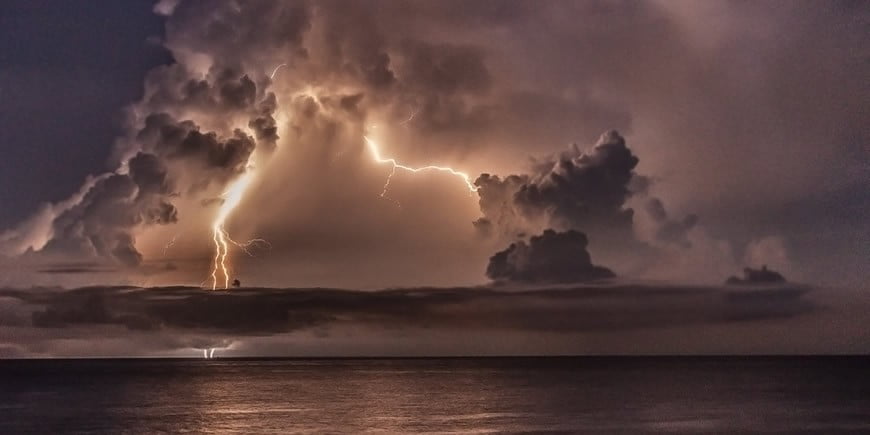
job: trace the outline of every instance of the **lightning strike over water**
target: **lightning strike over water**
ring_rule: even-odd
[[[420,167],[411,167],[400,164],[393,158],[383,158],[380,153],[379,146],[375,141],[366,136],[363,136],[368,148],[371,153],[374,160],[379,163],[388,163],[392,165],[392,170],[387,178],[380,196],[384,198],[390,184],[391,180],[397,169],[401,169],[409,172],[416,173],[426,171],[439,171],[449,173],[462,179],[471,194],[478,191],[478,187],[474,185],[467,173],[461,172],[449,167],[431,165]]]
[[[223,281],[223,288],[228,290],[230,282],[229,268],[227,264],[227,260],[230,244],[237,246],[249,255],[251,255],[249,248],[253,246],[262,245],[268,246],[268,242],[262,239],[255,239],[242,243],[234,241],[229,235],[225,228],[225,224],[228,217],[239,204],[253,177],[253,165],[251,161],[242,176],[231,184],[227,191],[223,195],[224,201],[219,210],[212,227],[213,231],[213,240],[215,247],[215,253],[211,275],[212,281],[212,290],[217,290],[219,282]]]
[[[211,273],[212,291],[221,288],[226,289],[230,288],[230,268],[228,264],[229,246],[234,245],[250,256],[254,256],[250,249],[256,247],[271,248],[270,243],[263,239],[254,239],[243,242],[238,242],[232,239],[225,228],[227,218],[240,203],[245,192],[251,183],[253,175],[253,162],[251,161],[242,176],[231,184],[222,196],[224,200],[212,225],[212,235],[215,251]],[[381,156],[379,145],[367,136],[363,137],[374,160],[378,163],[387,163],[391,164],[391,170],[385,182],[380,196],[385,198],[392,179],[398,169],[413,173],[428,171],[436,171],[445,172],[460,178],[465,184],[470,193],[477,192],[478,187],[474,185],[467,173],[456,170],[450,167],[431,165],[416,167],[407,166],[400,163],[394,158],[385,158]],[[280,64],[272,72],[269,77],[273,78],[280,68],[287,64]],[[411,121],[417,113],[415,110],[403,124]],[[304,95],[313,95],[307,91]],[[313,97],[319,105],[319,100]]]

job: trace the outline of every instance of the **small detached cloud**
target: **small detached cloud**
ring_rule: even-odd
[[[734,276],[728,278],[725,284],[732,285],[749,285],[772,284],[781,284],[786,282],[785,278],[778,272],[768,269],[766,264],[759,269],[755,269],[748,267],[743,270],[744,277],[741,278]]]

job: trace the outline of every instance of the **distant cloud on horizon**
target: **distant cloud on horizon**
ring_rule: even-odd
[[[749,327],[763,330],[784,322],[805,322],[819,314],[821,306],[805,295],[819,290],[797,285],[739,288],[616,283],[579,286],[443,288],[395,289],[369,292],[332,289],[268,289],[248,288],[214,292],[193,288],[90,287],[68,290],[36,289],[2,289],[0,295],[4,308],[0,326],[6,332],[0,342],[8,351],[2,356],[119,355],[184,355],[200,348],[235,346],[242,350],[245,343],[270,337],[276,344],[265,350],[277,355],[292,355],[294,350],[281,347],[280,342],[301,334],[311,334],[311,344],[329,343],[350,333],[358,337],[360,348],[373,354],[402,352],[387,343],[393,334],[420,336],[420,352],[435,351],[445,345],[431,346],[427,334],[514,335],[538,334],[563,341],[571,337],[646,334],[660,334],[675,339],[694,330]],[[655,353],[653,344],[627,340],[622,346],[637,346],[631,353]],[[570,347],[569,353],[606,353],[607,346],[585,348]],[[806,349],[808,345],[797,340],[770,349]],[[734,343],[722,343],[721,351],[749,351]],[[128,343],[100,350],[99,345],[121,339]],[[683,348],[682,353],[705,353],[704,346]],[[556,346],[544,353],[565,353]],[[460,353],[464,346],[453,346]],[[510,354],[512,345],[503,350]]]

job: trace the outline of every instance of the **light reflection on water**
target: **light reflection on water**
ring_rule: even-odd
[[[393,433],[424,432],[585,432],[599,433],[712,432],[870,432],[870,379],[866,372],[870,358],[526,358],[514,359],[313,360],[152,360],[2,361],[0,369],[0,433],[51,433],[74,432],[111,433],[251,433],[370,432]]]

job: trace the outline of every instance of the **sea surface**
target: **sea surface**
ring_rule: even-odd
[[[798,433],[870,433],[870,357],[630,357],[573,357],[567,358],[353,359],[133,360],[0,360],[0,434],[35,433],[378,433]]]

